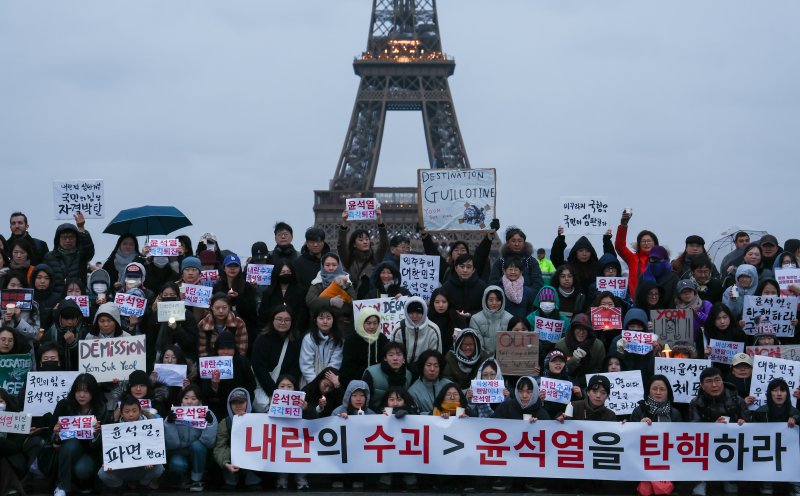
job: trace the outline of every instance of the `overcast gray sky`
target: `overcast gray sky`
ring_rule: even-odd
[[[9,0],[0,3],[0,158],[4,181],[0,212],[27,211],[33,235],[53,242],[52,181],[56,179],[105,178],[108,217],[86,225],[95,236],[98,259],[108,256],[116,237],[99,234],[117,210],[144,204],[174,204],[195,224],[184,232],[195,241],[205,231],[217,232],[221,245],[247,256],[252,241],[263,239],[273,248],[272,226],[278,218],[292,223],[298,235],[313,222],[312,190],[326,188],[336,168],[358,83],[352,71],[352,59],[366,48],[371,0],[116,1],[40,2]],[[458,62],[451,87],[471,166],[498,168],[498,212],[502,223],[522,226],[536,246],[550,246],[558,224],[558,198],[566,194],[607,194],[615,210],[634,207],[631,229],[652,228],[677,255],[687,234],[700,233],[709,242],[734,223],[766,229],[783,239],[800,235],[796,216],[800,142],[800,3],[792,0],[757,2],[723,0],[653,2],[632,1],[438,0],[443,49]],[[428,167],[420,113],[389,113],[376,184],[414,186],[416,169]]]

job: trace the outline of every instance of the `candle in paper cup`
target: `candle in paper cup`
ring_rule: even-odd
[[[530,421],[532,418],[532,414],[523,414],[523,420],[528,421]]]
[[[457,407],[456,410],[456,417],[460,417],[465,414],[465,409],[462,407]]]
[[[384,408],[384,413],[387,415],[391,415],[393,412],[393,407],[388,407],[388,406]]]
[[[573,406],[571,402],[567,404],[564,414],[567,417],[573,417]]]
[[[170,325],[174,325],[176,322],[175,318],[174,317],[170,317],[169,319],[169,323]]]

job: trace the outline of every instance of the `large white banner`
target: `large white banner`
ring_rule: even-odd
[[[79,368],[80,372],[92,374],[98,382],[109,382],[115,379],[127,380],[131,372],[135,370],[145,370],[146,347],[144,335],[114,338],[85,340],[79,341]]]
[[[496,216],[496,178],[495,169],[419,169],[418,174],[418,200],[419,222],[422,228],[427,231],[488,231],[490,222]]]
[[[332,417],[310,421],[272,418],[265,414],[234,416],[231,436],[232,464],[246,469],[283,473],[414,473],[427,474],[513,476],[603,480],[737,481],[742,480],[793,481],[797,479],[796,459],[800,452],[799,427],[789,428],[784,422],[767,424],[661,423],[570,421],[563,423],[541,420],[535,423],[519,420],[417,416],[406,416],[401,419],[383,415],[352,416],[346,420]]]
[[[107,424],[101,426],[102,436],[103,469],[119,469],[153,465],[161,465],[166,463],[166,455],[164,435],[163,418],[130,422]]]

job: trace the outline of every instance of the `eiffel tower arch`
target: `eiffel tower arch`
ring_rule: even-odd
[[[443,52],[435,0],[373,0],[372,12],[367,49],[353,63],[355,73],[360,79],[353,110],[334,178],[330,181],[329,190],[315,190],[315,225],[324,229],[330,244],[335,242],[346,197],[376,197],[380,201],[389,236],[414,233],[417,222],[417,192],[415,184],[408,187],[378,187],[374,186],[387,111],[416,111],[421,113],[429,163],[428,168],[455,169],[470,168],[448,82],[455,69],[455,61]],[[434,237],[443,245],[455,236],[442,234]],[[476,243],[478,237],[461,235],[461,239]],[[409,177],[416,177],[415,168],[424,168],[424,163],[409,171]]]

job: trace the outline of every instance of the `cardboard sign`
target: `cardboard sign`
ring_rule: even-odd
[[[149,248],[149,256],[156,257],[176,257],[180,256],[180,243],[178,239],[171,238],[173,239],[149,239],[147,245]]]
[[[72,181],[53,181],[53,190],[54,216],[55,220],[73,220],[76,213],[81,212],[86,219],[96,219],[105,217],[105,200],[103,180],[74,180]]]
[[[185,321],[186,317],[185,308],[185,301],[169,301],[167,302],[161,301],[157,303],[157,322],[169,322],[171,318],[177,321]]]
[[[25,390],[24,411],[34,416],[42,416],[48,413],[53,413],[55,407],[59,400],[65,399],[75,379],[80,373],[76,371],[42,372],[34,372],[32,371],[27,374]]]
[[[609,379],[611,386],[611,390],[605,404],[611,410],[618,415],[626,415],[631,414],[638,404],[638,402],[644,399],[644,387],[640,369],[635,371],[610,372],[598,374],[586,374],[587,385],[593,375],[602,375]]]
[[[26,381],[26,377],[32,365],[32,359],[30,354],[14,354],[12,355],[0,355],[0,388],[5,389],[13,398],[18,395]]]
[[[745,343],[727,341],[723,340],[711,339],[708,346],[711,348],[709,356],[707,358],[713,362],[727,364],[732,364],[733,356],[739,353],[743,353],[745,348]]]
[[[203,308],[209,308],[212,294],[212,288],[204,285],[197,285],[184,284],[180,287],[181,291],[182,301],[188,306]]]
[[[557,319],[550,319],[536,316],[534,320],[534,331],[538,332],[540,341],[545,341],[557,343],[563,336],[563,331],[564,321]]]
[[[206,429],[207,425],[208,406],[174,406],[170,409],[175,415],[176,423],[187,425],[199,429]]]
[[[623,277],[596,277],[596,288],[598,292],[608,291],[620,298],[625,298],[628,290],[627,278]]]
[[[655,357],[655,369],[654,374],[662,374],[668,378],[673,389],[674,399],[674,403],[688,403],[695,397],[700,389],[700,375],[704,369],[712,367],[711,361],[706,359],[677,359],[671,358]]]
[[[205,286],[211,288],[218,282],[219,278],[219,273],[217,269],[210,269],[206,270],[201,270],[200,285]]]
[[[127,380],[131,372],[138,370],[145,371],[146,363],[146,348],[144,335],[126,337],[83,340],[79,340],[79,371],[92,374],[98,382],[109,382],[115,379]]]
[[[796,285],[800,286],[800,268],[787,269],[779,268],[775,270],[775,277],[779,285],[781,296],[791,296],[792,294],[789,290],[789,285]]]
[[[5,289],[0,292],[0,304],[3,312],[5,312],[8,305],[11,304],[22,310],[31,310],[33,306],[33,289],[19,288],[21,289]]]
[[[668,343],[672,348],[674,343],[680,341],[694,343],[694,333],[693,312],[688,309],[666,309],[664,310],[651,310],[650,317],[653,322],[654,333],[658,335],[661,343]]]
[[[625,348],[626,352],[642,355],[645,355],[653,351],[653,346],[655,334],[646,332],[627,330],[623,330],[621,334],[621,338],[626,340],[628,344]]]
[[[114,302],[119,308],[121,315],[131,317],[142,317],[145,313],[147,301],[146,299],[129,294],[121,293],[116,293]]]
[[[18,412],[0,412],[0,433],[19,434],[29,434],[31,429],[32,416],[28,413]]]
[[[747,407],[751,410],[755,410],[761,406],[765,405],[768,392],[768,385],[773,379],[782,378],[788,384],[789,390],[789,395],[787,400],[794,404],[794,400],[792,394],[800,384],[800,363],[790,360],[760,356],[753,357],[753,368],[749,395],[756,397],[755,402]]]
[[[412,295],[422,297],[426,302],[430,300],[432,292],[439,287],[440,257],[436,256],[422,255],[413,255],[403,254],[401,257],[400,269],[401,277],[401,286],[408,289]]]
[[[503,373],[510,376],[535,375],[534,370],[538,365],[539,337],[536,333],[524,331],[502,331],[497,333],[496,338],[496,350],[495,357],[498,362]]]
[[[302,404],[305,399],[305,392],[301,391],[294,391],[275,389],[272,396],[270,406],[268,412],[268,416],[275,417],[294,418],[298,419],[302,418]]]
[[[166,454],[164,434],[163,419],[153,419],[101,425],[102,437],[102,446],[103,468],[112,470],[152,465],[161,465],[166,464]]]
[[[175,364],[170,364],[156,363],[154,366],[154,372],[156,372],[158,381],[170,387],[183,387],[183,382],[186,377],[187,365]]]
[[[800,361],[800,345],[773,345],[769,346],[747,346],[745,352],[751,356],[765,356],[775,358],[781,358],[794,361]]]
[[[228,356],[215,356],[211,357],[202,357],[199,359],[200,365],[200,379],[211,379],[213,372],[217,370],[220,372],[220,380],[233,379],[233,370],[232,357]]]
[[[795,331],[794,327],[791,323],[797,316],[797,308],[798,300],[796,297],[770,296],[761,296],[745,295],[742,316],[745,323],[743,330],[748,335],[754,335],[756,330],[756,325],[761,317],[766,316],[771,324],[775,327],[775,332],[778,337],[793,337]]]
[[[622,309],[616,307],[612,308],[602,307],[592,307],[590,311],[593,329],[606,331],[620,329],[622,328]]]
[[[503,392],[505,388],[503,381],[497,380],[472,380],[471,385],[472,395],[471,402],[475,404],[483,404],[500,403],[504,401],[505,399]]]
[[[350,198],[346,200],[347,221],[373,220],[377,219],[376,209],[380,206],[376,198]]]
[[[571,381],[552,378],[541,377],[540,382],[540,391],[544,393],[545,396],[544,401],[548,401],[562,404],[566,404],[570,403],[572,396],[572,389],[573,385]]]
[[[419,223],[424,231],[488,231],[492,218],[497,216],[496,207],[496,176],[495,169],[419,169],[418,174],[418,201]]]
[[[58,419],[60,427],[59,436],[61,440],[71,439],[90,440],[94,438],[94,428],[95,418],[92,414],[85,416],[63,416]]]
[[[89,297],[84,295],[67,295],[64,299],[75,301],[79,308],[84,318],[88,318],[90,314]]]
[[[379,298],[353,301],[353,307],[354,321],[357,320],[360,313],[363,308],[371,307],[379,312],[380,322],[380,331],[388,337],[399,327],[404,318],[404,311],[408,298],[406,295],[399,298]]]
[[[254,283],[259,286],[268,286],[271,284],[272,272],[275,265],[267,264],[248,264],[247,267],[246,281],[249,283]]]
[[[565,196],[560,199],[561,212],[559,222],[564,228],[564,235],[589,235],[596,234],[603,235],[609,228],[608,198],[604,196]]]

